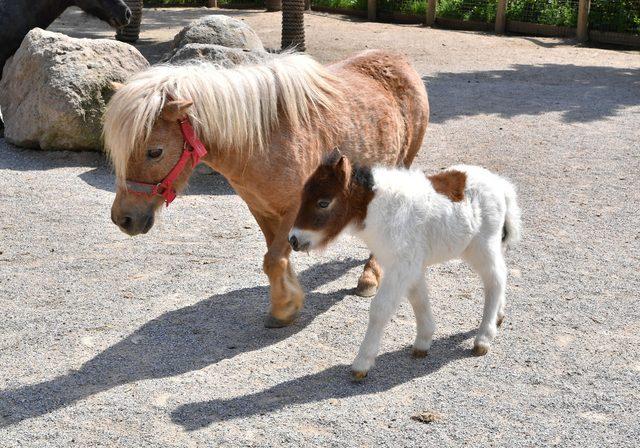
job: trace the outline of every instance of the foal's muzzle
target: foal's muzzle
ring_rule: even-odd
[[[294,235],[293,235],[289,238],[289,242],[294,251],[304,251],[308,249],[310,244],[309,242],[302,242]]]

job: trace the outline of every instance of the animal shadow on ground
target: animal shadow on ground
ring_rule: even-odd
[[[216,172],[212,174],[202,174],[195,171],[190,177],[188,187],[180,194],[187,195],[215,195],[219,196],[226,195],[236,195],[233,189],[222,175]],[[111,170],[105,165],[94,168],[79,175],[80,179],[95,188],[115,193],[115,177]]]
[[[15,171],[43,171],[67,167],[93,167],[77,176],[83,181],[94,188],[115,193],[115,177],[109,163],[103,154],[95,152],[45,151],[18,148],[7,143],[6,148],[0,148],[0,168]],[[202,174],[196,171],[190,178],[188,188],[181,194],[190,195],[235,195],[234,191],[223,176],[218,173],[208,174]]]
[[[518,64],[509,69],[459,73],[440,73],[422,78],[428,87],[432,113],[431,122],[442,123],[455,118],[486,114],[509,118],[522,115],[538,115],[551,112],[560,112],[562,121],[566,123],[587,123],[604,119],[615,115],[624,108],[640,105],[640,69],[597,66],[578,66],[570,64],[552,64],[530,65]]]
[[[79,369],[44,382],[0,391],[0,427],[6,427],[68,406],[78,401],[118,386],[142,380],[169,377],[200,369],[244,352],[258,350],[283,340],[302,330],[318,315],[328,310],[335,303],[342,299],[349,291],[341,290],[330,293],[308,293],[306,306],[298,322],[292,326],[280,329],[266,329],[263,324],[264,312],[268,298],[268,287],[260,286],[231,291],[215,295],[194,305],[168,312],[150,321],[124,339],[83,364]],[[300,280],[307,291],[312,291],[323,284],[337,279],[352,267],[362,264],[361,260],[348,259],[313,266],[301,273]]]
[[[217,422],[272,412],[292,405],[323,401],[332,398],[344,398],[361,395],[366,395],[386,391],[399,385],[434,372],[451,362],[472,356],[471,349],[461,347],[461,343],[475,334],[475,330],[459,333],[434,341],[428,357],[424,359],[411,359],[409,349],[403,349],[377,356],[376,365],[364,382],[356,383],[349,380],[349,367],[342,365],[337,365],[315,374],[305,376],[282,383],[263,391],[227,400],[215,400],[184,405],[172,412],[172,420],[189,431],[196,430]]]

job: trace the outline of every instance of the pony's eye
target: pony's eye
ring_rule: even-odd
[[[319,200],[317,203],[317,207],[319,208],[323,208],[323,209],[328,207],[330,203],[330,201],[328,200]]]
[[[155,159],[161,156],[163,152],[163,149],[161,148],[152,148],[147,151],[147,157],[150,159]]]

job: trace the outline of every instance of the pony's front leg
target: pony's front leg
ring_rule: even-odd
[[[355,379],[359,380],[365,378],[370,368],[374,365],[384,331],[385,327],[395,312],[403,297],[407,295],[408,285],[415,285],[415,279],[410,279],[408,275],[402,272],[402,269],[393,269],[385,274],[377,294],[371,302],[368,326],[365,337],[359,349],[359,351],[352,365],[352,373]]]
[[[291,264],[289,257],[291,250],[288,240],[288,233],[293,224],[295,214],[288,214],[282,220],[277,227],[272,241],[264,258],[263,268],[269,279],[270,285],[270,294],[271,304],[270,313],[264,325],[269,328],[280,328],[291,324],[296,318],[303,305],[304,293]]]

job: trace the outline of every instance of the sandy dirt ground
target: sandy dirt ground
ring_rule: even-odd
[[[148,235],[129,239],[110,223],[109,210],[113,195],[113,174],[101,154],[27,151],[0,142],[0,447],[146,446],[494,446],[633,447],[640,438],[640,308],[639,304],[640,58],[639,52],[579,47],[559,39],[512,37],[353,21],[339,16],[311,14],[306,17],[308,52],[325,63],[367,48],[391,48],[408,54],[428,86],[433,120],[415,165],[429,172],[460,162],[483,165],[511,178],[519,188],[524,217],[524,241],[507,256],[510,270],[507,318],[488,356],[471,357],[472,341],[481,316],[482,293],[478,279],[460,262],[433,267],[428,275],[438,327],[431,355],[421,361],[409,358],[415,328],[411,308],[405,303],[387,329],[378,363],[364,383],[351,383],[348,368],[364,333],[369,301],[352,295],[367,250],[350,237],[323,253],[292,257],[309,296],[300,320],[292,327],[271,331],[262,327],[268,304],[267,280],[261,271],[264,242],[246,207],[219,175],[194,175],[188,193],[177,200]],[[213,12],[205,9],[145,10],[140,51],[155,62],[176,32],[190,20]],[[113,31],[72,9],[49,28],[81,37],[112,37]],[[269,47],[280,45],[280,15],[255,11],[221,11],[249,22]],[[428,411],[440,417],[432,423],[420,423],[410,417]]]

